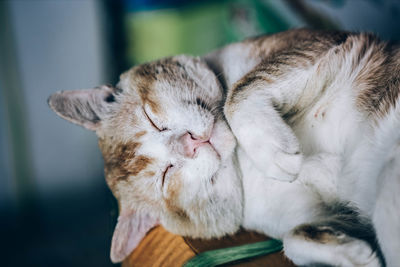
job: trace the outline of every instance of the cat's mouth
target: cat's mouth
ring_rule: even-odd
[[[220,154],[211,140],[211,137],[207,142],[216,154],[219,160],[220,158],[221,160],[221,156]]]
[[[227,159],[233,152],[234,148],[236,145],[235,139],[225,122],[220,121],[216,123],[215,123],[210,137],[208,141],[208,142],[217,155],[218,159],[223,161]]]

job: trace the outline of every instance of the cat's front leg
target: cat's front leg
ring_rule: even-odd
[[[230,126],[240,145],[259,170],[263,172],[266,177],[287,181],[291,181],[295,180],[300,170],[302,161],[302,154],[300,150],[300,146],[297,138],[290,127],[282,118],[276,108],[276,99],[267,88],[269,85],[261,82],[247,83],[238,82],[227,100],[224,108],[224,112]]]

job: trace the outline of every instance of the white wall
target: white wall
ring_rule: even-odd
[[[102,178],[102,162],[94,134],[59,118],[50,110],[47,104],[47,99],[50,94],[58,90],[89,88],[107,82],[106,68],[105,64],[104,33],[101,27],[101,10],[100,1],[92,0],[73,1],[61,0],[53,1],[48,0],[20,1],[8,1],[11,24],[14,33],[20,78],[26,105],[28,128],[28,137],[32,154],[33,176],[40,197],[52,194],[57,194],[62,191],[74,191],[87,188],[104,182]],[[0,187],[5,186],[0,193],[6,196],[12,194],[13,188],[9,178],[3,177]],[[3,146],[0,161],[5,162],[3,158],[9,156],[9,152]],[[5,134],[1,130],[0,135],[0,145],[7,142]],[[6,168],[0,171],[0,175],[10,177],[10,172]],[[1,121],[0,127],[4,126],[6,121]],[[4,109],[0,114],[4,115]]]
[[[0,83],[0,208],[4,208],[4,206],[8,205],[15,201],[13,196],[14,192],[14,187],[12,181],[11,175],[10,160],[10,149],[8,141],[8,134],[6,122],[6,116],[4,106],[4,102],[5,100],[1,92],[3,92],[4,88],[2,88],[2,84]]]

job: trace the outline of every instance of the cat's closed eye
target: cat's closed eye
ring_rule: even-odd
[[[169,130],[167,127],[161,127],[156,125],[154,121],[155,120],[152,120],[146,111],[144,107],[143,110],[143,111],[146,117],[152,126],[154,128],[160,132],[166,131]]]
[[[162,178],[162,186],[164,186],[165,179],[167,174],[168,170],[174,166],[174,165],[171,164],[167,166],[163,173]]]

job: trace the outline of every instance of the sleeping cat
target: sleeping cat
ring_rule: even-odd
[[[326,32],[301,29],[255,38],[229,45],[204,57],[176,56],[137,66],[122,74],[116,87],[108,86],[85,90],[59,92],[49,97],[49,105],[59,116],[96,132],[104,159],[106,181],[118,201],[120,213],[112,240],[111,257],[113,262],[122,261],[137,245],[149,229],[160,223],[169,231],[186,236],[208,238],[234,233],[240,226],[283,240],[285,254],[297,265],[324,264],[339,266],[385,266],[400,266],[400,109],[399,105],[400,75],[400,47],[381,41],[373,35],[341,32]]]

